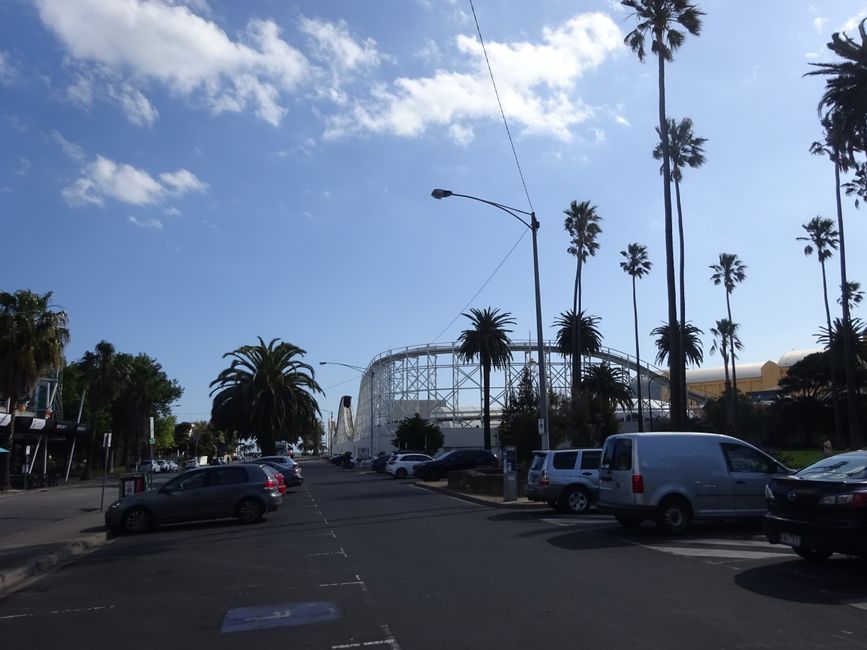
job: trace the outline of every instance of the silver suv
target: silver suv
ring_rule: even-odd
[[[591,504],[597,500],[599,492],[599,467],[602,449],[556,449],[558,450],[534,451],[528,473],[526,495],[529,500],[547,502],[551,507],[568,512],[579,514],[587,512]]]

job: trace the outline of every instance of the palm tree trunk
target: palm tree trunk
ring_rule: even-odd
[[[637,301],[636,292],[636,279],[634,275],[632,278],[632,291],[634,318],[634,330],[636,357],[637,375],[638,420],[638,432],[644,432],[643,421],[642,392],[641,389],[641,373],[639,345],[638,326]]]
[[[682,411],[687,414],[688,398],[687,385],[685,371],[686,360],[685,329],[686,320],[685,309],[685,255],[684,232],[679,181],[675,178],[674,182],[675,188],[678,223],[679,245],[679,255],[680,327],[678,328],[680,348],[684,358],[684,368],[682,386]]]
[[[10,415],[10,422],[4,445],[3,446],[9,451],[0,455],[0,489],[11,489],[11,473],[15,425],[15,416],[18,397],[15,395],[9,395]]]
[[[572,394],[573,401],[576,399],[580,390],[581,366],[581,288],[582,262],[579,251],[576,273],[575,288],[573,299],[573,309],[575,316],[572,325]]]
[[[484,449],[491,450],[491,444],[490,411],[490,363],[482,363],[483,369],[483,437]]]
[[[675,278],[671,191],[670,187],[671,179],[670,159],[668,147],[668,125],[666,117],[664,59],[661,49],[658,53],[658,101],[659,124],[663,155],[663,174],[665,221],[666,277],[668,292],[668,317],[670,332],[675,332],[677,325],[677,294]],[[682,430],[684,413],[682,409],[683,401],[682,391],[684,371],[683,351],[678,336],[672,336],[670,342],[669,363],[670,385],[670,415],[672,429],[676,431]]]
[[[732,384],[732,398],[735,399],[737,392],[737,384],[735,362],[734,333],[732,330],[729,336],[729,349],[731,360]],[[734,323],[732,319],[730,304],[730,293],[726,291],[727,316],[733,330],[734,328]]]
[[[824,302],[826,316],[826,320],[829,336],[829,351],[831,382],[832,403],[835,429],[834,443],[838,449],[842,449],[845,444],[844,434],[842,430],[842,423],[841,419],[835,354],[830,345],[831,330],[831,320],[828,296],[825,263],[823,259],[820,260],[822,275]]]
[[[845,244],[840,186],[840,169],[839,162],[835,160],[835,183],[841,274],[841,288],[843,292],[842,310],[843,314],[843,333],[844,363],[849,431],[848,432],[849,449],[860,449],[864,444],[864,439],[860,427],[860,420],[855,388],[855,369],[854,346],[850,336],[851,332],[850,310],[846,294],[847,280],[846,267]],[[829,337],[831,333],[829,329]]]

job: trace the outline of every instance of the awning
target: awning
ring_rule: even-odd
[[[88,424],[18,415],[15,419],[15,436],[38,436],[44,434],[55,436],[82,436],[90,433],[90,425]],[[11,419],[11,415],[7,413],[0,413],[0,432],[7,432]]]

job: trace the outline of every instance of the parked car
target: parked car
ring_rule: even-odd
[[[176,462],[171,460],[167,460],[166,462],[168,469],[169,472],[177,472],[179,468],[177,463]]]
[[[138,471],[142,472],[151,473],[160,473],[161,469],[157,461],[146,460],[138,463]]]
[[[809,560],[825,560],[835,553],[867,557],[867,451],[861,450],[825,458],[790,476],[773,477],[766,488],[768,513],[765,517],[765,532],[770,543],[790,545],[799,556]]]
[[[480,467],[498,467],[497,457],[489,450],[481,449],[460,449],[450,451],[431,461],[419,464],[415,468],[415,475],[426,481],[440,480],[446,477],[449,471],[474,469]]]
[[[303,484],[303,478],[301,466],[291,458],[287,456],[271,456],[267,457],[260,457],[257,462],[271,467],[282,474],[287,487],[296,487]]]
[[[184,466],[183,467],[185,470],[190,469],[194,469],[199,467],[199,462],[195,459],[189,459],[184,462]]]
[[[762,518],[767,511],[765,487],[771,478],[790,475],[792,471],[770,456],[744,441],[725,435],[689,432],[621,434],[610,436],[604,444],[599,473],[600,487],[597,507],[599,511],[614,515],[621,524],[635,527],[645,520],[655,521],[660,529],[670,534],[679,534],[686,530],[693,519]]]
[[[387,454],[383,452],[378,455],[371,463],[371,469],[377,473],[385,473],[386,469],[386,465],[389,460],[394,454]]]
[[[551,507],[576,514],[586,513],[598,499],[599,489],[599,467],[602,449],[558,449],[556,450],[534,451],[528,471],[526,495],[529,500],[547,502]]]
[[[277,478],[272,469],[254,464],[238,464],[229,466],[203,467],[183,473],[173,478],[161,487],[126,497],[114,502],[105,513],[105,523],[109,529],[135,533],[144,532],[154,525],[237,516],[243,523],[250,523],[260,520],[267,511],[278,509],[282,501]]]
[[[396,478],[405,478],[414,474],[414,470],[419,464],[435,460],[430,455],[418,453],[396,453],[387,461],[386,468],[386,472],[392,475]]]

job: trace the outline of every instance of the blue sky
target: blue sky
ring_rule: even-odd
[[[3,236],[3,290],[51,291],[70,318],[70,361],[105,338],[125,352],[152,354],[186,390],[175,411],[183,421],[209,417],[208,384],[225,365],[222,354],[257,339],[278,337],[302,347],[327,393],[321,407],[333,411],[341,394],[357,394],[358,373],[338,366],[317,366],[322,359],[359,365],[392,348],[455,340],[468,321],[458,315],[468,307],[498,307],[516,317],[515,339],[535,337],[531,242],[524,226],[493,208],[458,199],[433,201],[429,191],[438,186],[529,209],[479,45],[468,0],[309,1],[1,0],[0,5],[0,208]],[[827,160],[810,156],[808,146],[821,135],[815,110],[824,82],[803,76],[810,61],[827,60],[825,45],[833,31],[855,33],[867,1],[768,0],[758,3],[712,0],[697,3],[706,13],[701,38],[689,38],[667,70],[668,113],[693,118],[697,133],[708,138],[706,166],[686,172],[682,188],[686,225],[688,318],[705,330],[706,367],[722,364],[710,351],[709,327],[726,313],[723,290],[709,282],[710,266],[722,251],[736,253],[747,265],[748,279],[732,295],[733,318],[740,323],[744,362],[775,360],[788,350],[813,347],[823,316],[819,262],[804,256],[801,225],[817,214],[834,218],[833,170]],[[605,346],[633,350],[630,281],[618,264],[629,242],[646,244],[655,267],[638,285],[643,358],[653,354],[650,330],[666,318],[661,180],[650,152],[655,142],[657,87],[655,64],[641,64],[621,43],[635,21],[611,1],[474,2],[533,206],[538,216],[544,335],[553,338],[555,316],[571,306],[574,267],[561,214],[572,200],[591,200],[603,219],[599,253],[585,267],[583,304],[601,319]],[[866,234],[865,217],[844,201],[850,279],[867,282],[867,260],[859,253]],[[517,246],[476,299],[475,294],[517,242]],[[839,283],[838,267],[830,265],[830,283]]]

